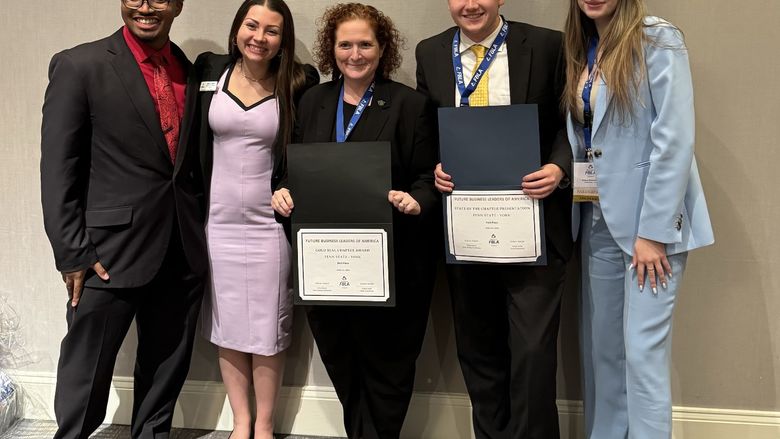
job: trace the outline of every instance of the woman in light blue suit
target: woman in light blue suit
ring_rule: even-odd
[[[694,156],[694,118],[693,93],[688,58],[680,30],[659,18],[646,16],[643,0],[571,0],[565,32],[567,80],[563,103],[568,112],[567,129],[575,160],[575,197],[581,200],[573,206],[573,234],[582,238],[582,312],[581,327],[586,430],[589,439],[671,439],[670,351],[673,308],[689,251],[715,242]]]

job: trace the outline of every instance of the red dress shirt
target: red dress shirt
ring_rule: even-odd
[[[139,66],[153,100],[156,112],[159,116],[158,102],[154,82],[154,66],[150,60],[150,56],[159,52],[167,62],[165,68],[172,82],[175,97],[180,119],[184,113],[186,81],[186,74],[179,60],[172,54],[170,41],[167,42],[163,48],[158,51],[153,49],[133,35],[126,26],[123,31],[124,38],[127,44]]]

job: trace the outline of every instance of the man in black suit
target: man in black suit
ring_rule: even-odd
[[[571,155],[558,105],[563,83],[562,37],[561,33],[516,22],[508,22],[506,29],[498,11],[505,0],[448,0],[449,10],[457,26],[420,42],[416,49],[418,90],[429,96],[436,106],[538,104],[539,113],[542,168],[528,176],[518,176],[518,183],[531,198],[544,200],[547,266],[497,265],[493,264],[447,265],[447,272],[451,294],[459,360],[472,403],[475,435],[478,439],[530,438],[551,439],[559,437],[556,399],[557,339],[561,297],[566,265],[572,250],[570,219],[570,190],[561,189],[571,163]],[[456,86],[454,63],[462,63],[465,82],[470,81],[480,56],[475,46],[491,47],[500,35],[506,33],[506,38],[479,83],[488,85],[477,103],[480,84],[470,96],[462,98],[461,89]],[[439,163],[435,172],[437,188],[443,192],[451,192],[455,184]],[[459,57],[453,56],[456,33],[459,39]]]
[[[43,109],[41,171],[42,204],[46,231],[69,295],[67,314],[68,331],[61,345],[55,401],[55,411],[59,429],[54,438],[87,438],[104,420],[116,355],[134,317],[137,324],[138,345],[134,375],[135,381],[131,434],[135,438],[168,438],[175,402],[187,375],[207,264],[203,227],[202,194],[196,151],[186,145],[190,128],[189,105],[185,115],[185,97],[193,99],[191,90],[185,93],[190,65],[183,52],[168,40],[170,27],[183,8],[183,0],[122,0],[121,11],[125,26],[111,36],[58,53],[52,59]]]

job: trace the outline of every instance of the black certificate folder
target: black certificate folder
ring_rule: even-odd
[[[288,185],[295,205],[292,216],[293,266],[294,304],[324,305],[395,306],[394,279],[392,207],[386,198],[391,186],[391,155],[389,142],[349,142],[332,143],[292,144],[287,147]]]
[[[523,104],[519,105],[479,107],[438,108],[440,155],[443,171],[450,175],[457,191],[490,191],[521,190],[522,177],[540,169],[540,142],[537,104]],[[445,197],[445,246],[447,263],[485,263],[458,260],[450,249],[450,217],[447,213],[447,197]],[[544,234],[544,215],[542,203],[538,202],[541,251],[535,261],[522,263],[526,265],[546,265]],[[488,240],[495,237],[487,236]]]

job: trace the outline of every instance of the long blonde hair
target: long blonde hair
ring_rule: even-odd
[[[562,104],[563,109],[574,112],[577,107],[577,101],[580,97],[577,90],[583,70],[587,67],[587,55],[588,45],[591,38],[599,37],[599,45],[598,68],[608,87],[621,118],[631,117],[634,100],[641,82],[646,74],[644,48],[647,38],[644,32],[644,19],[647,14],[644,0],[619,0],[614,14],[603,35],[598,35],[594,21],[589,18],[581,11],[577,0],[570,0],[570,7],[565,27],[564,41],[566,61],[566,84]]]

